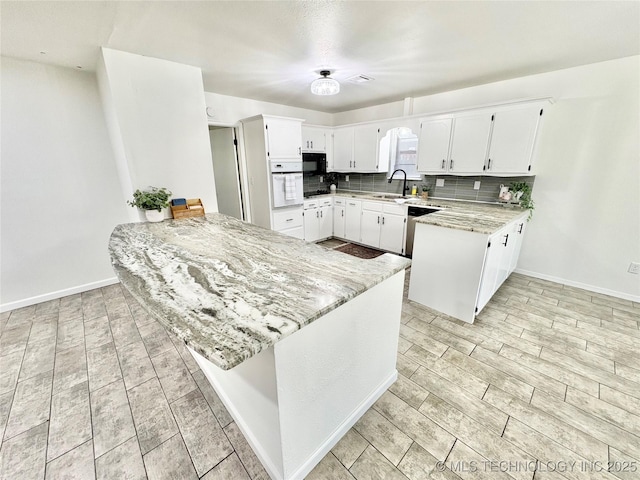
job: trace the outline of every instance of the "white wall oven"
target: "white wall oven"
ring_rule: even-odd
[[[271,161],[271,168],[272,208],[277,208],[288,207],[303,204],[303,184],[302,161]]]

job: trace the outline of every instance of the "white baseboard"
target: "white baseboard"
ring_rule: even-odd
[[[615,297],[640,303],[640,295],[635,295],[616,291],[596,286],[573,281],[549,275],[517,268],[515,272],[521,274],[554,282],[565,285],[582,289]]]
[[[0,304],[0,312],[4,312],[36,304],[55,299],[99,288],[118,283],[119,281],[115,276],[110,278],[69,288],[31,297],[16,301]]]

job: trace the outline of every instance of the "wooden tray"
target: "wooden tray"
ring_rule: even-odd
[[[174,219],[196,217],[200,217],[205,215],[205,211],[202,203],[200,199],[187,199],[187,205],[181,205],[175,206],[171,205],[171,211]]]

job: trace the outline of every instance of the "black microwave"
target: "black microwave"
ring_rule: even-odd
[[[322,153],[302,153],[303,167],[303,176],[312,176],[325,175],[327,171],[327,167],[326,154]]]

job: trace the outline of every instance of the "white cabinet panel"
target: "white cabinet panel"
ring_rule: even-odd
[[[487,173],[504,174],[526,174],[530,172],[531,159],[540,117],[541,108],[539,104],[522,108],[516,108],[495,113],[487,164]]]
[[[327,239],[333,235],[333,210],[331,206],[323,206],[318,209],[320,213],[318,233],[318,239]]]
[[[349,127],[335,129],[333,133],[333,169],[340,172],[347,171],[351,171],[353,163],[353,128]]]
[[[313,242],[319,239],[319,208],[312,208],[304,210],[304,239],[309,242]]]
[[[513,272],[516,268],[523,241],[524,232],[526,228],[527,222],[524,218],[516,222],[513,234],[514,245],[510,261],[509,274]]]
[[[292,209],[277,210],[273,212],[273,230],[280,231],[296,227],[301,227],[303,223],[302,207],[296,207]]]
[[[378,212],[369,210],[363,210],[362,213],[360,241],[364,244],[375,247],[379,247],[379,243],[381,224],[381,220],[382,214]]]
[[[315,152],[326,153],[327,149],[327,137],[331,136],[331,130],[322,128],[302,125],[302,152]]]
[[[491,126],[491,113],[483,113],[466,116],[455,117],[453,129],[453,138],[451,146],[448,169],[450,173],[456,174],[461,173],[482,173],[484,169]]]
[[[345,214],[346,218],[345,225],[345,239],[353,241],[360,242],[360,231],[362,207],[361,201],[355,200],[347,200]]]
[[[352,169],[357,172],[376,172],[378,167],[378,156],[379,128],[377,124],[369,124],[367,125],[360,125],[353,127],[353,164]]]
[[[417,170],[420,172],[435,173],[443,173],[447,171],[449,163],[449,150],[453,120],[449,118],[444,119],[426,120],[421,123],[419,138],[418,157],[418,161]]]
[[[284,119],[278,118],[265,118],[268,149],[268,157],[272,159],[292,159],[301,160],[301,122],[297,120]]]
[[[379,246],[381,249],[397,253],[403,253],[404,247],[406,215],[383,214],[382,221],[382,226],[380,231]]]
[[[333,213],[333,236],[343,239],[345,238],[345,214],[346,210],[344,205],[335,205]]]

